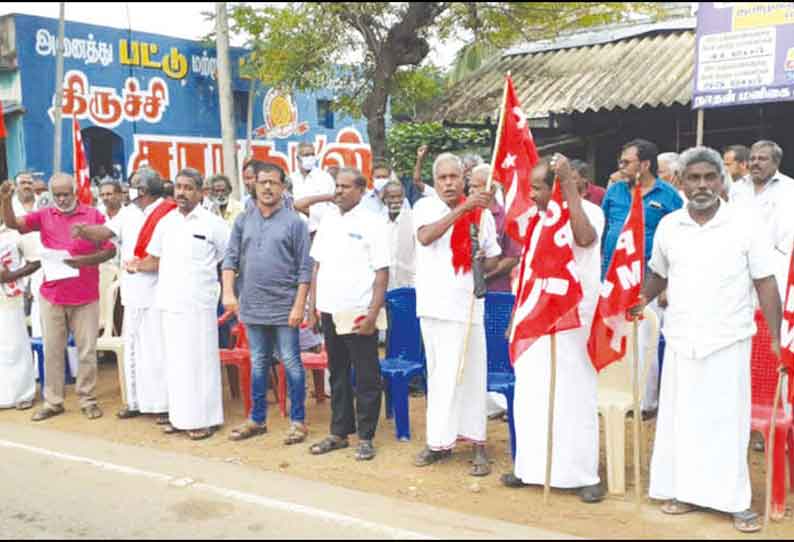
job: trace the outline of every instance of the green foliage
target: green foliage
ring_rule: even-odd
[[[405,69],[397,72],[394,79],[394,84],[391,97],[391,113],[393,118],[397,120],[408,120],[413,121],[430,108],[432,101],[440,96],[444,89],[442,71],[434,66],[425,66],[420,68]]]
[[[387,135],[387,148],[391,163],[399,175],[411,175],[415,164],[417,148],[424,144],[429,145],[429,151],[423,165],[423,177],[427,179],[432,178],[432,163],[441,152],[473,152],[481,155],[486,161],[490,159],[488,155],[491,143],[489,130],[483,130],[446,128],[439,122],[432,123],[402,123],[392,126]]]

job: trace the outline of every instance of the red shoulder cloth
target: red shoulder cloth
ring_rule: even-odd
[[[471,271],[472,265],[472,246],[470,234],[470,225],[474,224],[479,227],[482,210],[481,208],[476,208],[458,218],[453,227],[450,243],[452,251],[452,262],[453,268],[456,274],[466,273]],[[458,203],[459,206],[466,201],[462,196]]]
[[[135,257],[142,259],[148,256],[146,249],[151,239],[155,229],[160,220],[171,211],[176,208],[177,204],[171,200],[164,200],[147,218],[140,232],[135,246],[134,253]]]

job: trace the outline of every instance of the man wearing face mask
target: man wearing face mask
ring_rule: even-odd
[[[50,250],[67,251],[71,255],[62,262],[76,271],[72,277],[52,279],[45,263],[44,268],[44,282],[41,288],[41,312],[45,357],[45,372],[44,407],[32,416],[33,421],[41,421],[64,412],[64,353],[69,332],[73,334],[78,348],[79,360],[76,388],[79,398],[82,412],[89,420],[103,416],[97,404],[95,395],[97,371],[96,344],[98,333],[99,307],[99,264],[112,258],[116,252],[111,242],[100,243],[72,239],[71,226],[78,224],[104,224],[105,218],[98,210],[78,203],[75,191],[75,182],[72,176],[64,173],[55,173],[50,182],[54,206],[33,212],[22,218],[15,217],[11,201],[14,187],[7,182],[0,186],[0,204],[5,224],[23,234],[39,230],[43,247]]]
[[[157,415],[159,424],[167,423],[168,397],[166,382],[162,332],[161,313],[153,304],[158,277],[157,273],[147,272],[135,273],[127,265],[136,258],[134,254],[138,238],[145,221],[162,202],[162,183],[157,172],[143,166],[132,178],[132,191],[136,198],[105,225],[79,225],[71,228],[74,237],[96,242],[114,239],[119,243],[121,254],[121,300],[125,313],[123,331],[125,345],[124,354],[124,372],[126,404],[116,415],[120,420],[138,416],[143,413]]]
[[[336,188],[335,182],[331,175],[322,170],[319,166],[313,144],[307,142],[301,142],[297,150],[299,169],[290,176],[294,201],[294,209],[307,218],[310,235],[315,233],[324,215],[330,211],[335,213],[334,196]]]
[[[606,223],[602,240],[602,264],[601,271],[602,279],[608,268],[624,223],[629,212],[634,184],[639,182],[642,190],[645,230],[645,248],[644,261],[646,265],[650,258],[656,229],[662,218],[682,207],[683,201],[675,188],[658,177],[658,148],[654,143],[639,138],[624,144],[618,163],[621,180],[613,183],[608,189],[602,202]],[[657,346],[653,344],[651,357],[653,363],[647,372],[646,390],[642,403],[642,408],[645,418],[652,417],[657,408],[659,373]],[[646,320],[640,323],[639,338],[639,350],[645,352],[645,346],[651,331]],[[658,303],[654,302],[651,306],[661,321],[663,315]],[[645,356],[640,358],[640,365],[644,364]]]
[[[392,178],[392,170],[388,163],[384,161],[377,161],[373,164],[372,173],[373,187],[367,191],[362,199],[361,204],[363,207],[385,219],[389,214],[389,210],[383,198],[384,192],[384,188]],[[410,208],[409,203],[403,197],[402,204],[403,208]]]
[[[211,191],[211,198],[217,206],[221,216],[230,228],[232,228],[237,217],[244,209],[241,203],[232,197],[232,187],[231,182],[227,176],[223,175],[216,175],[207,180]]]

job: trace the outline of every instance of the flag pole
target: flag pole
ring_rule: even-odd
[[[507,96],[508,84],[506,79],[505,81],[502,102],[499,111],[499,118],[495,143],[492,154],[491,165],[486,186],[486,192],[490,192],[493,182],[494,163],[501,141]],[[469,340],[473,321],[475,302],[474,292],[472,292],[470,307],[464,338],[462,353],[459,363],[457,374],[457,384],[461,385],[463,380],[463,376],[468,349]],[[485,216],[483,212],[480,218],[479,231],[483,230]],[[511,73],[509,70],[505,77],[510,77]]]
[[[765,506],[763,529],[765,530],[768,526],[770,518],[772,488],[774,463],[776,423],[776,418],[781,392],[782,383],[785,373],[780,370],[774,398],[770,424],[770,431],[767,449],[766,489]]]
[[[642,481],[641,476],[640,461],[641,453],[641,418],[639,394],[640,380],[638,334],[639,321],[636,317],[633,321],[633,389],[634,429],[633,433],[634,441],[634,470],[635,492],[635,503],[638,509],[641,504]]]
[[[547,444],[546,467],[544,486],[544,505],[548,504],[550,490],[552,463],[553,441],[554,406],[555,402],[556,385],[557,348],[556,337],[556,333],[551,333],[550,338],[551,351],[550,360],[550,381],[548,407]]]

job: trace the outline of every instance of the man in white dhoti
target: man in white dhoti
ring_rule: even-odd
[[[17,232],[6,227],[0,217],[0,327],[2,334],[0,341],[0,408],[15,408],[19,410],[32,408],[36,389],[34,367],[32,359],[31,347],[25,323],[23,294],[25,290],[22,280],[40,268],[40,262],[27,261],[31,256],[29,252],[30,243],[23,243],[23,237]]]
[[[555,488],[576,489],[582,501],[592,503],[602,501],[604,494],[598,474],[599,450],[599,427],[597,405],[597,376],[587,352],[587,343],[600,289],[600,241],[604,226],[604,214],[598,206],[582,198],[570,165],[565,156],[555,155],[553,164],[547,159],[541,160],[531,174],[532,198],[540,212],[544,212],[551,197],[555,176],[559,177],[562,194],[569,207],[576,273],[582,284],[583,297],[578,307],[581,327],[557,333],[557,365],[551,477],[550,485]],[[550,382],[550,336],[543,336],[533,343],[515,363],[514,417],[516,441],[514,472],[502,476],[502,483],[510,488],[544,484],[547,458],[548,409]],[[542,228],[537,227],[530,233],[530,250],[534,250]]]
[[[433,172],[438,198],[423,198],[415,204],[413,218],[417,236],[416,269],[417,314],[420,320],[427,361],[427,446],[415,459],[415,466],[426,466],[449,456],[459,438],[473,442],[472,476],[484,476],[490,473],[490,464],[485,450],[486,428],[487,367],[484,322],[484,299],[477,299],[472,306],[474,287],[470,225],[482,226],[479,232],[480,257],[483,271],[495,269],[501,251],[497,239],[495,223],[488,208],[491,203],[491,192],[481,192],[466,199],[464,195],[463,164],[457,155],[443,153],[434,162]],[[459,365],[465,350],[462,384],[458,384]],[[468,346],[463,345],[468,336]]]
[[[663,326],[666,344],[656,436],[650,471],[649,497],[667,500],[661,511],[670,514],[683,514],[703,507],[732,514],[735,527],[742,532],[754,532],[761,528],[757,515],[750,510],[751,488],[747,455],[751,424],[750,354],[752,337],[756,331],[753,315],[753,289],[757,292],[760,306],[769,326],[774,352],[779,355],[781,304],[777,289],[772,242],[755,215],[742,208],[725,204],[719,197],[724,184],[722,159],[715,150],[697,146],[681,155],[683,186],[689,202],[687,207],[664,217],[655,236],[648,278],[643,289],[642,303],[651,302],[666,286],[669,305]]]
[[[166,434],[186,430],[191,439],[198,440],[211,436],[215,428],[223,423],[221,372],[218,341],[217,306],[220,290],[217,266],[223,257],[230,233],[225,221],[200,206],[203,180],[199,172],[191,168],[185,168],[178,173],[175,182],[175,198],[178,208],[165,216],[157,226],[147,249],[149,256],[143,260],[135,260],[126,267],[137,272],[159,272],[156,294],[156,307],[161,310],[168,396],[169,425],[165,429]]]
[[[116,414],[119,419],[129,419],[144,414],[157,414],[157,424],[168,424],[168,400],[161,318],[161,311],[154,305],[158,274],[150,272],[136,273],[126,268],[127,264],[135,259],[135,249],[138,238],[145,221],[162,202],[162,182],[157,172],[148,168],[140,168],[130,180],[133,197],[131,204],[124,207],[104,226],[76,226],[73,230],[73,236],[96,242],[114,239],[120,244],[122,265],[120,291],[124,314],[123,334],[125,346],[123,359],[126,405]]]

